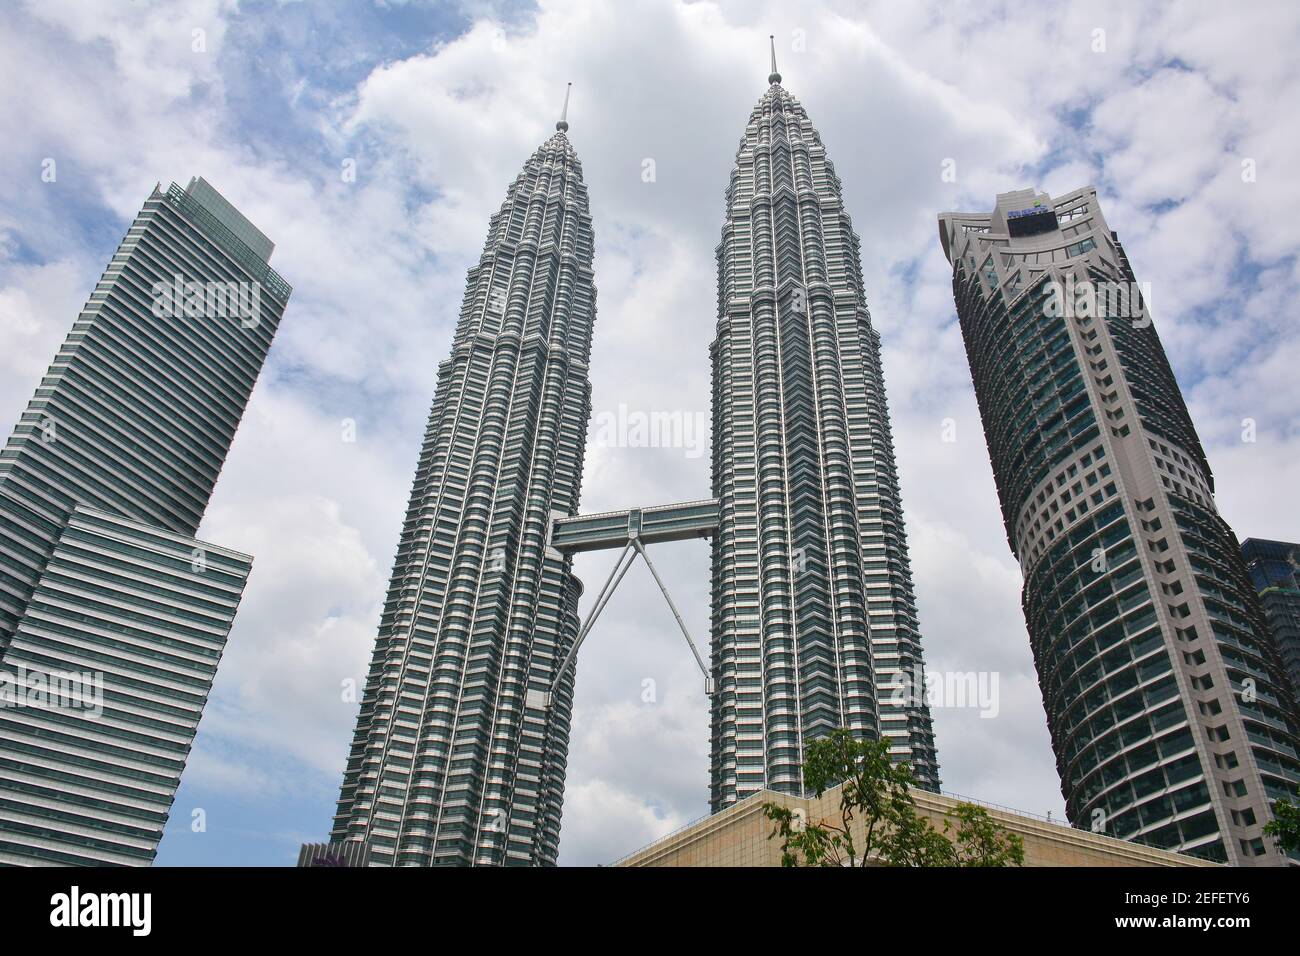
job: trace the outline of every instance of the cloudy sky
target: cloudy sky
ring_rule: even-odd
[[[839,172],[861,246],[872,315],[881,334],[925,649],[931,671],[997,673],[999,715],[941,706],[934,718],[945,789],[1038,813],[1064,814],[1019,602],[1020,575],[1007,547],[937,233],[939,211],[990,209],[999,190],[1096,186],[1142,282],[1216,474],[1219,506],[1239,534],[1299,540],[1300,332],[1294,305],[1300,286],[1300,142],[1292,105],[1300,99],[1300,7],[1293,3],[824,3],[549,0],[542,2],[37,2],[6,10],[0,57],[0,425],[7,435],[129,223],[155,184],[204,175],[278,244],[272,261],[295,293],[199,534],[257,558],[159,854],[159,864],[292,864],[299,842],[326,837],[356,710],[339,687],[364,675],[435,379],[488,218],[529,153],[552,131],[566,81],[574,82],[570,135],[583,161],[596,229],[599,302],[592,369],[595,411],[707,412],[707,351],[715,321],[714,259],[728,174],[750,110],[766,88],[768,33],[775,33],[784,83],[807,107]],[[560,862],[606,863],[707,812],[707,714],[700,676],[648,572],[634,569],[581,653]],[[689,448],[624,448],[593,440],[586,455],[584,511],[707,497],[708,458]],[[707,639],[708,545],[692,542],[660,547],[655,559],[698,639]],[[576,568],[594,592],[614,554],[584,555]],[[207,832],[191,832],[194,809],[205,811]],[[1256,421],[1257,441],[1242,441],[1244,418]],[[943,420],[955,420],[957,442],[942,441]],[[357,441],[343,442],[343,420],[357,422]]]

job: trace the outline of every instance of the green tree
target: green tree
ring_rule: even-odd
[[[965,867],[991,867],[1022,866],[1024,862],[1024,846],[1022,837],[1010,832],[994,821],[985,808],[969,803],[960,803],[953,810],[958,822],[952,842],[952,861],[949,865]],[[945,836],[950,832],[950,822],[945,818],[944,827]]]
[[[1265,824],[1264,833],[1272,837],[1284,853],[1290,853],[1300,850],[1300,802],[1294,802],[1289,799],[1280,799],[1273,802],[1272,807],[1274,819]],[[1297,799],[1300,801],[1300,788],[1297,788]]]
[[[764,814],[775,824],[769,837],[782,839],[782,866],[1003,866],[1023,864],[1023,840],[996,824],[983,808],[961,803],[954,810],[958,823],[952,839],[947,838],[948,822],[940,834],[918,813],[911,792],[913,778],[910,769],[891,760],[886,740],[862,740],[842,728],[811,743],[805,751],[804,784],[819,798],[839,784],[839,820],[806,821],[796,810],[770,802],[763,805]],[[861,830],[855,830],[854,821],[861,818]]]

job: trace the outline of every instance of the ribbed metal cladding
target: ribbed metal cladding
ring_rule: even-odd
[[[62,525],[77,503],[187,536],[195,534],[287,301],[290,287],[179,186],[155,190],[133,222],[0,455],[0,654],[8,641]],[[154,315],[156,283],[173,284],[177,275],[194,282],[256,282],[260,290],[260,317],[254,326],[237,319]]]
[[[291,290],[266,262],[273,244],[205,181],[196,178],[185,188],[155,189],[132,224],[0,455],[0,676],[13,698],[0,711],[0,840],[4,862],[138,864],[151,862],[246,577],[250,559],[193,539]],[[90,671],[104,681],[102,713],[43,707],[30,701],[21,682]]]
[[[1028,190],[1000,194],[992,213],[947,213],[939,219],[942,246],[952,265],[954,295],[1009,541],[1024,574],[1022,601],[1069,818],[1075,825],[1138,842],[1236,864],[1277,864],[1285,861],[1263,829],[1271,801],[1293,793],[1300,771],[1291,697],[1232,531],[1216,510],[1210,469],[1124,249],[1105,221],[1094,188],[1083,188],[1055,198]]]
[[[536,692],[548,691],[556,668],[576,637],[579,585],[569,559],[547,545],[551,517],[576,514],[590,405],[588,366],[595,309],[592,226],[580,164],[564,132],[558,132],[530,157],[491,222],[481,261],[470,270],[451,357],[441,367],[334,824],[331,841],[367,840],[373,865],[551,865],[556,861],[573,689],[572,669],[547,712]]]
[[[722,510],[712,558],[712,626],[714,694],[712,705],[711,805],[715,812],[765,787],[795,794],[801,791],[804,744],[842,725],[864,736],[885,735],[896,759],[910,763],[922,787],[937,788],[939,780],[930,717],[923,699],[895,690],[920,672],[922,656],[878,344],[865,301],[858,246],[832,164],[802,105],[781,86],[774,69],[771,86],[750,116],[727,191],[727,213],[718,250],[719,322],[711,352],[713,372],[713,490]]]
[[[0,666],[5,674],[97,675],[99,701],[89,708],[65,701],[56,706],[22,706],[9,699],[0,710],[0,865],[140,865],[152,862],[251,566],[249,557],[79,506],[65,526]]]

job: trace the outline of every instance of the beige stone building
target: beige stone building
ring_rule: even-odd
[[[774,825],[763,814],[762,805],[768,801],[803,809],[808,820],[839,820],[838,787],[817,799],[806,799],[765,790],[718,813],[698,821],[617,862],[616,866],[780,866],[780,839],[768,839]],[[1007,809],[985,806],[994,821],[1024,839],[1025,866],[1215,866],[1202,860],[1093,833]],[[938,830],[962,799],[913,789],[918,812]]]

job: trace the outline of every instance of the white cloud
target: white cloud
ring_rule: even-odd
[[[599,865],[613,862],[655,841],[687,824],[690,820],[675,814],[663,815],[645,802],[626,790],[614,788],[597,779],[571,782],[565,787],[565,817],[586,821],[582,829],[567,828],[564,834],[561,853],[568,865]]]
[[[0,427],[12,428],[36,383],[44,374],[51,358],[67,335],[71,322],[84,303],[84,289],[80,288],[84,269],[69,260],[56,260],[42,265],[21,265],[9,269],[9,282],[0,289]]]

